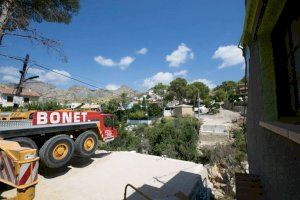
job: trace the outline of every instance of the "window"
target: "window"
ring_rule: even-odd
[[[290,2],[286,6],[275,27],[272,33],[272,41],[274,58],[276,79],[276,90],[277,94],[278,116],[281,121],[295,123],[300,123],[300,55],[300,25],[299,12],[297,11],[297,7]]]
[[[7,102],[13,102],[13,97],[11,96],[7,96]]]
[[[30,100],[28,97],[24,97],[24,103],[29,103],[29,99]]]

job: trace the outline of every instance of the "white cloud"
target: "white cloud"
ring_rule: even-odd
[[[66,72],[68,71],[54,69],[52,73],[52,71],[44,73],[40,79],[43,80],[47,80],[47,82],[51,82],[54,83],[52,82],[61,83],[65,83],[70,80],[68,77],[71,77],[70,73]]]
[[[29,77],[35,75],[39,76],[39,78],[35,80],[37,80],[50,83],[57,85],[65,83],[69,81],[69,78],[67,77],[71,77],[70,73],[66,72],[68,71],[54,69],[53,71],[46,71],[41,69],[35,68],[30,67],[27,72],[28,76]],[[0,67],[0,74],[2,74],[2,75],[1,79],[4,81],[13,83],[17,83],[19,81],[19,77],[20,77],[18,68],[12,67]]]
[[[118,67],[123,70],[129,67],[135,60],[135,58],[134,57],[126,56],[121,58],[119,62],[113,61],[112,59],[103,57],[104,56],[98,56],[94,58],[95,61],[102,66],[109,67]]]
[[[10,75],[4,75],[2,78],[3,81],[10,83],[18,83],[19,81],[19,77],[14,76]]]
[[[148,50],[147,48],[141,48],[140,50],[136,51],[136,54],[143,55],[147,54]]]
[[[105,87],[105,89],[110,90],[116,90],[120,88],[120,86],[119,85],[111,84],[107,84]]]
[[[192,50],[183,43],[181,43],[176,50],[171,53],[171,54],[166,56],[166,61],[169,62],[169,66],[172,67],[178,67],[182,64],[186,63],[188,60],[192,60],[194,58],[194,54]]]
[[[103,66],[110,67],[116,66],[118,64],[116,63],[111,59],[108,59],[101,56],[98,56],[93,59],[99,64]]]
[[[212,89],[216,87],[216,83],[215,85],[211,80],[205,79],[198,79],[191,82],[201,82],[208,86],[211,90]]]
[[[168,84],[177,77],[183,76],[187,74],[189,72],[186,70],[180,70],[182,71],[172,73],[170,72],[159,72],[153,76],[149,77],[145,79],[144,79],[143,83],[143,87],[147,89],[151,88],[157,84],[159,83]]]
[[[223,62],[219,66],[218,68],[221,69],[228,67],[229,67],[240,64],[244,64],[244,59],[242,54],[242,50],[240,49],[235,45],[230,45],[226,46],[221,46],[214,52],[213,59],[219,59]]]
[[[188,71],[186,70],[180,70],[182,71],[175,72],[174,75],[177,76],[183,76],[187,75]]]
[[[131,65],[135,60],[135,58],[128,56],[122,58],[121,59],[118,65],[121,67],[119,68],[123,70],[125,69]]]
[[[0,67],[0,74],[2,74],[14,76],[19,76],[20,74],[18,69],[14,67],[8,66],[4,66]]]

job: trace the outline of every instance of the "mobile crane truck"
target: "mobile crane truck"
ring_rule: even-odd
[[[40,158],[43,164],[50,168],[58,168],[67,164],[74,154],[83,157],[89,157],[95,153],[98,145],[98,140],[102,140],[104,142],[109,142],[115,139],[118,135],[117,129],[114,126],[114,117],[110,114],[105,114],[94,111],[85,112],[67,111],[35,111],[31,120],[0,121],[0,138],[5,140],[16,141],[23,147],[38,149]]]

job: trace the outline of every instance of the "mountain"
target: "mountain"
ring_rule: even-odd
[[[100,89],[92,90],[88,88],[81,86],[72,86],[66,90],[57,87],[51,84],[38,81],[28,81],[23,87],[33,90],[41,95],[40,100],[42,101],[53,100],[53,99],[58,101],[67,103],[74,102],[94,102],[107,101],[115,97],[119,97],[123,93],[127,93],[129,97],[132,97],[140,94],[136,91],[129,87],[124,85],[116,90],[112,90]]]

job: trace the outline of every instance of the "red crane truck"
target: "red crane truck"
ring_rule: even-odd
[[[98,145],[98,140],[102,140],[104,142],[109,142],[115,139],[118,135],[117,130],[114,126],[114,117],[110,114],[104,114],[96,112],[57,111],[36,111],[33,115],[31,120],[25,121],[0,121],[0,138],[6,140],[16,141],[22,146],[38,149],[41,160],[48,168],[58,168],[63,166],[72,158],[73,154],[83,157],[88,157],[94,154]]]

